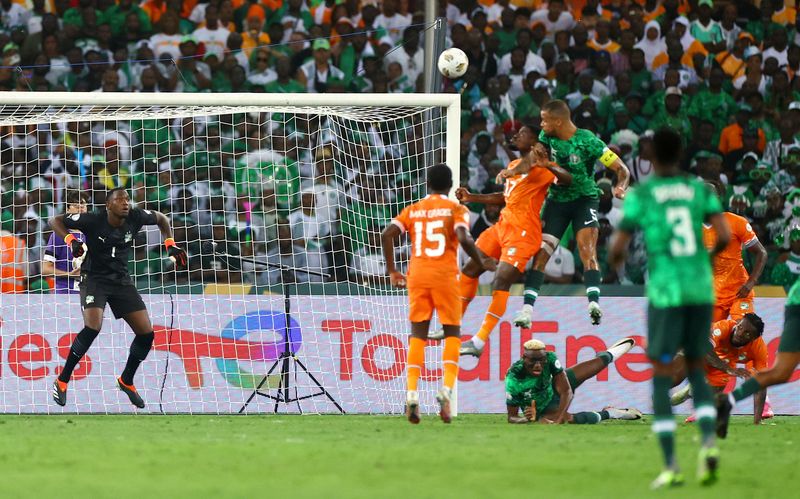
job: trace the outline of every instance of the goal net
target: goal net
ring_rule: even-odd
[[[28,93],[0,93],[0,166],[2,170],[2,292],[0,296],[0,413],[121,413],[134,409],[114,383],[125,364],[133,332],[106,307],[102,331],[74,372],[64,409],[51,402],[51,387],[83,322],[76,282],[62,247],[50,239],[49,218],[65,212],[76,193],[87,196],[89,210],[103,209],[107,190],[124,186],[136,208],[161,211],[169,217],[176,242],[188,252],[189,269],[178,271],[167,257],[158,227],[145,227],[135,238],[129,269],[145,301],[155,332],[154,347],[134,379],[150,413],[238,413],[262,384],[243,412],[301,412],[396,413],[403,412],[408,321],[406,294],[389,290],[380,249],[380,232],[403,207],[425,196],[425,168],[440,161],[451,166],[458,186],[460,102],[457,95],[347,95]],[[433,413],[435,388],[441,383],[441,347],[428,348],[421,387],[422,409]],[[403,270],[409,257],[407,242],[401,242],[396,254]]]

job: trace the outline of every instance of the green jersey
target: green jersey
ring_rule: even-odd
[[[789,291],[786,302],[786,306],[796,305],[800,305],[800,280],[797,280],[792,286]]]
[[[651,305],[658,308],[710,304],[714,303],[711,265],[709,255],[703,244],[702,233],[703,222],[711,215],[721,213],[722,209],[719,201],[700,180],[681,175],[674,177],[654,177],[633,189],[627,194],[623,208],[623,217],[619,227],[622,231],[631,232],[640,227],[643,231],[648,258],[648,271],[647,294]]]
[[[547,351],[542,374],[538,376],[532,376],[525,370],[523,360],[519,360],[512,365],[507,372],[505,380],[506,390],[506,404],[518,407],[529,407],[532,401],[535,401],[537,410],[544,410],[554,398],[553,377],[564,370],[555,353]]]
[[[554,183],[550,188],[548,198],[561,202],[573,201],[579,198],[599,198],[600,191],[594,179],[595,164],[607,148],[606,144],[598,138],[590,130],[578,129],[568,141],[548,136],[542,131],[539,136],[539,141],[550,148],[553,161],[571,173],[573,178],[570,185],[562,186]]]

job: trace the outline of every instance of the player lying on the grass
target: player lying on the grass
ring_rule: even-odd
[[[187,260],[186,253],[175,244],[168,218],[159,212],[132,208],[128,194],[123,188],[114,188],[107,193],[105,208],[94,212],[56,216],[50,220],[50,225],[56,235],[63,238],[76,258],[86,257],[81,268],[80,300],[83,313],[84,327],[78,334],[72,344],[64,366],[53,385],[53,397],[58,406],[66,405],[68,383],[75,367],[88,350],[101,329],[106,302],[110,306],[115,318],[125,320],[135,334],[124,370],[117,380],[118,387],[126,394],[133,405],[142,409],[145,404],[133,384],[135,372],[148,354],[154,341],[154,332],[144,303],[128,272],[128,263],[136,235],[144,225],[158,225],[170,257],[175,260],[176,268],[186,267]],[[71,234],[68,230],[80,230],[85,236],[85,245]]]
[[[458,290],[458,274],[457,249],[459,244],[483,269],[494,270],[497,266],[493,259],[481,254],[477,249],[469,232],[469,216],[466,208],[447,197],[453,183],[451,169],[442,163],[429,168],[427,174],[428,195],[420,201],[405,208],[382,232],[382,247],[391,284],[399,288],[408,287],[411,333],[408,350],[406,413],[410,422],[416,424],[420,422],[419,409],[418,381],[424,364],[424,352],[432,313],[436,310],[444,331],[443,370],[443,387],[436,396],[440,406],[440,415],[445,424],[450,422],[450,397],[458,372],[460,340],[461,307]],[[406,231],[410,233],[412,251],[407,278],[397,271],[394,261],[394,240]]]
[[[780,341],[776,361],[772,368],[764,371],[758,372],[729,394],[719,396],[717,400],[718,417],[717,422],[717,433],[720,438],[726,438],[731,411],[736,403],[770,386],[785,383],[789,381],[795,369],[800,363],[800,279],[791,287],[786,301],[784,323],[784,328]]]
[[[607,407],[601,411],[570,413],[569,408],[572,401],[574,392],[582,383],[598,374],[612,362],[629,351],[635,345],[632,338],[624,338],[613,345],[606,351],[598,353],[595,359],[579,363],[565,370],[561,365],[555,353],[547,351],[544,343],[535,339],[527,341],[524,345],[523,357],[510,367],[505,379],[508,422],[514,424],[522,424],[534,421],[545,424],[595,424],[607,419],[623,419],[628,420],[639,419],[643,416],[638,410]],[[521,408],[524,415],[518,414]]]
[[[702,243],[702,228],[704,223],[710,223],[718,236],[712,251],[712,255],[724,249],[731,238],[719,201],[700,180],[684,173],[680,167],[683,139],[674,129],[664,128],[654,134],[654,177],[636,186],[626,197],[623,208],[623,217],[609,249],[609,263],[616,269],[624,262],[628,247],[636,230],[643,230],[648,260],[649,279],[647,283],[648,313],[647,321],[648,337],[647,355],[653,365],[653,427],[663,454],[664,468],[650,486],[654,489],[679,485],[685,482],[675,456],[675,432],[677,427],[672,411],[669,394],[674,370],[672,362],[679,349],[684,351],[702,441],[698,459],[697,477],[701,484],[708,485],[716,482],[719,457],[714,435],[716,414],[713,395],[705,379],[705,357],[710,349],[709,336],[714,299],[709,253]]]
[[[732,377],[751,378],[752,372],[745,368],[737,368],[737,364],[752,364],[753,372],[765,371],[768,364],[768,349],[762,337],[765,322],[757,315],[751,312],[738,320],[722,320],[713,324],[711,330],[711,341],[713,349],[706,357],[706,378],[712,390],[717,394],[722,393]],[[680,384],[686,377],[686,361],[680,352],[673,362],[675,369],[674,387]],[[754,424],[760,424],[763,417],[766,394],[765,388],[754,399]],[[670,401],[673,406],[680,404],[691,397],[691,385],[687,385],[672,395]],[[686,422],[695,420],[691,415]]]
[[[463,203],[504,204],[499,221],[479,235],[476,245],[483,254],[499,260],[492,287],[492,299],[480,328],[472,339],[463,343],[461,349],[461,355],[480,356],[492,331],[506,310],[511,284],[519,281],[529,260],[541,246],[542,225],[539,214],[548,188],[556,181],[560,184],[570,184],[572,177],[567,171],[555,164],[535,164],[532,149],[537,140],[534,133],[528,126],[524,126],[512,137],[512,143],[521,154],[521,158],[510,162],[507,168],[516,170],[514,175],[505,177],[504,193],[474,194],[463,188],[456,190],[456,197]],[[463,267],[459,282],[463,312],[477,293],[479,277],[484,270],[478,261],[472,257]]]

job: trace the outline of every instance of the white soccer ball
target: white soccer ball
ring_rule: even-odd
[[[437,65],[439,70],[442,75],[450,79],[454,79],[463,76],[467,69],[469,64],[468,57],[461,49],[455,48],[451,48],[443,51],[439,56]]]

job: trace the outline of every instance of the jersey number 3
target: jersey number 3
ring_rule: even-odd
[[[692,229],[691,218],[691,213],[687,207],[672,207],[666,209],[666,215],[667,221],[672,227],[672,236],[670,242],[670,252],[672,256],[681,257],[691,256],[695,254],[697,250],[697,244],[695,234]]]
[[[436,231],[444,228],[444,220],[437,220],[426,222],[414,222],[414,229],[415,233],[414,236],[415,256],[422,256],[423,251],[422,244],[423,237],[427,242],[426,246],[424,250],[425,256],[430,257],[438,257],[444,255],[446,242],[445,234]]]

